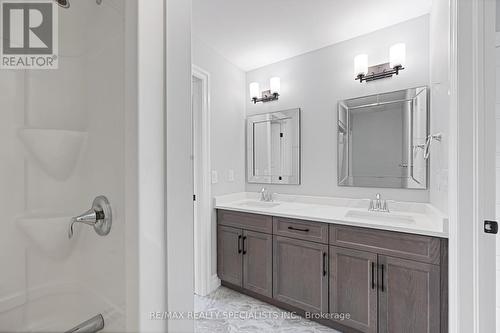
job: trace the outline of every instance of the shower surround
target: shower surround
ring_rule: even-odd
[[[72,1],[70,8],[58,8],[59,22],[59,70],[16,70],[2,71],[0,78],[0,143],[0,184],[0,210],[2,214],[0,241],[0,263],[2,270],[0,281],[0,331],[16,332],[37,331],[62,332],[100,313],[105,319],[104,332],[124,332],[126,325],[126,290],[125,233],[127,221],[125,211],[126,152],[125,75],[125,45],[127,36],[125,30],[125,1],[108,0],[99,5],[94,0]],[[114,218],[112,230],[106,237],[99,236],[90,228],[76,226],[73,239],[67,238],[70,219],[86,210],[97,195],[106,195],[111,203]]]

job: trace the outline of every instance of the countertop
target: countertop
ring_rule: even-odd
[[[446,238],[448,238],[448,217],[443,214],[436,208],[430,204],[426,203],[401,202],[388,200],[389,213],[381,212],[368,212],[370,199],[354,199],[327,197],[305,196],[274,194],[272,203],[260,202],[260,193],[248,192],[242,192],[214,197],[214,207],[220,209],[290,218],[361,227]]]

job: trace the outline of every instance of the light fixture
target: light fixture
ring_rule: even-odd
[[[280,77],[272,77],[270,80],[270,89],[260,92],[260,87],[258,82],[254,82],[250,83],[249,88],[250,92],[250,96],[255,105],[258,102],[268,102],[278,100],[280,93]]]
[[[368,67],[368,56],[363,54],[359,55],[354,58],[354,69],[355,79],[360,81],[360,83],[367,80],[367,82],[390,77],[394,75],[399,75],[400,71],[405,69],[406,53],[406,47],[404,43],[399,43],[390,47],[390,62]]]

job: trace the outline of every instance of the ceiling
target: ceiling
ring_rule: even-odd
[[[432,0],[193,0],[193,35],[210,46],[223,56],[243,70],[247,71],[362,35],[429,13],[431,9]]]

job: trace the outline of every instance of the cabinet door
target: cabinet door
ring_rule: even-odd
[[[242,230],[230,227],[222,226],[218,226],[217,241],[217,265],[218,275],[221,280],[228,282],[241,287],[242,285],[242,248],[241,244],[242,242]]]
[[[379,332],[398,333],[402,332],[409,333],[436,333],[440,331],[440,266],[385,256],[379,256],[378,260],[379,264]]]
[[[345,326],[351,327],[362,332],[377,332],[377,254],[337,247],[330,247],[330,312],[333,314],[349,314],[349,319],[339,320],[337,321]]]
[[[328,246],[321,244],[278,236],[274,236],[273,267],[273,298],[309,312],[328,312]]]
[[[247,289],[265,296],[272,297],[272,235],[244,230],[243,233],[243,240],[242,244],[243,248],[243,288]]]

